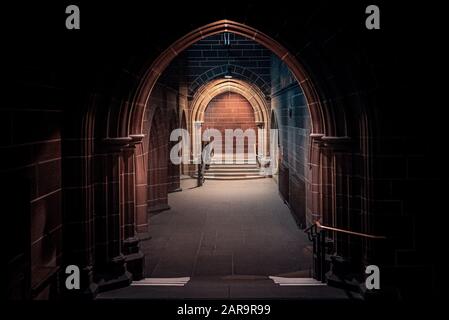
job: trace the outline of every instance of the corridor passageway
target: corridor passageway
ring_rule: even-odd
[[[359,299],[360,295],[348,294],[345,290],[329,287],[311,278],[312,274],[312,253],[311,243],[304,232],[299,229],[289,209],[278,194],[276,183],[272,178],[251,180],[208,180],[201,188],[195,187],[195,179],[183,180],[184,191],[169,194],[170,210],[152,216],[149,220],[150,239],[141,242],[142,250],[146,258],[146,278],[135,282],[129,287],[110,291],[99,294],[97,298],[101,300],[185,298],[189,299],[280,298],[313,299]],[[303,279],[302,284],[279,285],[269,276],[278,276],[288,283]]]
[[[149,232],[151,239],[141,243],[146,258],[146,276],[158,278],[169,277],[211,277],[266,276],[290,273],[299,276],[311,277],[311,245],[305,233],[298,228],[287,206],[278,195],[277,186],[273,180],[268,179],[222,181],[218,180],[209,180],[200,188],[185,189],[181,192],[169,194],[170,210],[151,217],[149,221]]]
[[[365,285],[367,266],[376,265],[381,271],[381,296],[407,299],[441,291],[439,264],[428,257],[442,255],[435,225],[441,226],[436,199],[442,198],[433,178],[442,176],[434,155],[441,149],[435,123],[438,117],[429,108],[428,94],[417,100],[416,91],[428,93],[416,79],[432,79],[418,72],[429,69],[418,52],[426,47],[405,24],[385,23],[385,30],[366,30],[364,22],[365,6],[348,3],[312,1],[290,4],[218,6],[162,2],[100,6],[83,4],[84,29],[67,31],[63,26],[64,7],[53,20],[21,23],[28,29],[21,35],[10,34],[26,46],[14,53],[12,102],[0,110],[2,133],[1,179],[7,190],[2,200],[7,242],[8,298],[20,300],[122,298],[140,297],[144,298],[233,297],[262,298],[319,297],[323,289],[341,288],[370,298]],[[138,287],[137,282],[176,278],[184,287]],[[306,287],[282,288],[270,276],[311,281]],[[65,287],[68,266],[79,268],[79,291]],[[386,20],[396,16],[383,4]],[[46,16],[36,8],[36,17]],[[400,8],[397,16],[406,17]]]

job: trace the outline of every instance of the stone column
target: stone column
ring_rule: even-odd
[[[129,137],[119,137],[117,138],[109,138],[104,140],[105,153],[103,163],[104,176],[103,179],[103,188],[102,192],[104,205],[102,209],[103,212],[98,212],[97,215],[103,215],[103,219],[97,219],[96,230],[97,237],[96,241],[97,245],[97,261],[96,282],[98,283],[100,291],[104,291],[129,285],[133,276],[127,270],[125,257],[122,252],[121,216],[120,203],[120,177],[123,170],[121,163],[121,157],[122,149],[128,145],[132,139]]]
[[[168,183],[167,192],[170,193],[183,191],[180,185],[181,164],[174,164],[171,160],[170,156],[168,156],[168,169],[167,167],[168,175]],[[171,150],[178,142],[176,141],[170,141],[168,147],[169,151],[168,149],[169,155]]]
[[[325,135],[317,132],[310,134],[311,144],[311,151],[309,155],[309,180],[311,181],[310,189],[306,193],[308,210],[309,214],[308,219],[308,225],[312,224],[319,219],[322,223],[324,217],[323,200],[323,185],[322,173],[323,159],[321,138]]]
[[[202,126],[203,122],[201,121],[194,121],[193,126],[192,142],[193,148],[193,156],[194,164],[196,164],[200,163],[201,156],[202,136]]]
[[[342,229],[360,232],[359,224],[352,220],[357,219],[357,214],[354,210],[353,203],[353,170],[351,140],[349,137],[323,136],[317,139],[320,150],[320,158],[322,210],[321,224]],[[327,253],[331,255],[330,268],[330,272],[327,274],[328,282],[336,284],[344,278],[352,274],[361,274],[363,264],[362,260],[363,252],[362,244],[364,239],[343,233],[328,231],[326,235]]]
[[[332,187],[332,211],[331,226],[348,230],[352,229],[352,225],[350,224],[349,207],[351,187],[352,181],[348,175],[350,168],[351,160],[349,144],[351,139],[348,137],[323,136],[321,140],[330,160],[330,171]],[[338,255],[345,256],[350,256],[350,251],[351,243],[358,240],[343,234],[335,234],[334,243],[335,249]]]
[[[268,141],[265,128],[265,123],[263,122],[256,122],[257,128],[258,126],[257,139],[258,137],[257,146],[257,154],[259,157],[261,159],[266,157],[268,148]]]
[[[93,204],[94,190],[93,186],[95,181],[91,169],[93,162],[90,151],[91,146],[88,142],[80,140],[75,143],[78,151],[63,159],[63,169],[65,164],[69,170],[74,170],[68,174],[63,176],[63,216],[64,222],[63,229],[63,259],[59,277],[60,285],[64,298],[71,299],[93,299],[98,292],[98,287],[94,280],[95,262],[94,254],[95,250],[94,209]],[[68,265],[76,265],[80,270],[80,290],[66,290],[65,283],[66,276],[64,267]],[[77,152],[84,150],[81,155]]]
[[[133,276],[133,280],[138,280],[143,278],[144,268],[144,256],[139,247],[139,238],[137,237],[136,222],[136,201],[135,154],[135,146],[142,141],[144,135],[130,135],[131,139],[130,143],[123,147],[121,157],[123,168],[121,175],[121,202],[120,206],[123,225],[122,227],[123,247],[127,269]]]

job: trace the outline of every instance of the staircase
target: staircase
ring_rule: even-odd
[[[316,300],[326,301],[335,300],[362,300],[361,296],[357,294],[350,294],[341,289],[331,287],[314,279],[308,278],[291,278],[256,276],[234,276],[231,278],[224,276],[208,276],[206,277],[201,277],[161,278],[148,278],[138,281],[134,281],[130,286],[119,289],[102,292],[96,296],[96,300],[107,300],[114,301],[134,299],[189,299],[193,300],[202,299],[246,299],[250,300],[255,299],[275,299]]]
[[[237,180],[260,179],[266,177],[260,170],[257,164],[215,164],[211,163],[209,169],[205,173],[205,179],[212,180]]]

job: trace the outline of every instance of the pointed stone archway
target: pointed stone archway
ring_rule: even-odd
[[[245,81],[236,79],[219,79],[210,82],[204,85],[196,91],[191,102],[190,121],[191,125],[190,128],[193,150],[193,154],[197,156],[198,152],[197,147],[195,143],[198,139],[199,129],[204,120],[204,113],[211,100],[221,94],[228,92],[236,93],[244,97],[250,104],[254,111],[255,121],[262,130],[263,139],[262,150],[258,150],[258,154],[262,156],[266,156],[269,149],[269,134],[268,130],[265,130],[270,122],[269,114],[270,108],[268,103],[264,95],[259,88]]]
[[[140,75],[137,85],[131,89],[129,83],[123,83],[123,87],[130,89],[127,99],[112,101],[107,116],[105,147],[103,152],[105,155],[114,154],[108,166],[122,174],[124,169],[132,172],[126,172],[125,176],[132,176],[134,179],[119,180],[119,190],[136,189],[135,181],[146,181],[147,173],[142,166],[134,165],[120,166],[115,162],[124,159],[136,159],[136,145],[144,141],[143,136],[146,110],[151,107],[148,103],[152,91],[158,79],[169,64],[181,52],[192,44],[206,37],[226,32],[231,32],[251,39],[269,49],[286,64],[297,81],[304,95],[311,120],[311,133],[309,139],[308,179],[305,192],[306,214],[304,221],[310,224],[317,220],[332,224],[336,221],[340,221],[340,227],[352,223],[336,216],[344,215],[338,205],[338,198],[345,199],[351,188],[352,169],[347,124],[344,112],[336,115],[334,109],[324,102],[313,83],[312,79],[296,57],[274,39],[255,29],[243,24],[227,20],[221,20],[196,29],[175,42],[148,66],[135,72]],[[135,201],[125,197],[134,197],[135,192],[122,192],[125,196],[118,203],[114,197],[103,197],[112,203],[105,203],[105,208],[115,208],[119,215],[128,217],[128,225],[135,224],[137,208]],[[128,227],[125,233],[110,233],[120,235],[108,242],[122,249],[120,256],[125,251],[133,256],[138,246],[136,239],[136,228]],[[270,117],[259,94],[249,94],[260,119],[268,126]],[[235,81],[232,87],[248,95],[248,88]],[[139,216],[137,219],[142,227],[147,224],[146,217]],[[198,104],[196,116],[201,115],[201,108],[206,100]],[[123,248],[128,238],[132,249]],[[186,121],[191,121],[196,117],[188,115]],[[110,228],[123,228],[114,224]],[[369,250],[366,244],[361,251]],[[361,203],[360,207],[369,205]],[[361,222],[362,227],[368,224]],[[222,84],[224,88],[230,84]],[[188,127],[194,124],[188,122]],[[139,264],[133,260],[134,265]],[[259,99],[259,103],[254,103]],[[146,214],[141,210],[141,214]]]

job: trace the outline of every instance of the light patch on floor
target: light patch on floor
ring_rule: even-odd
[[[133,281],[131,285],[134,286],[184,286],[190,281],[190,277],[178,277],[176,278],[147,278],[137,281]]]
[[[274,283],[279,285],[280,286],[325,286],[326,284],[312,278],[289,278],[285,277],[269,276],[269,277]]]

